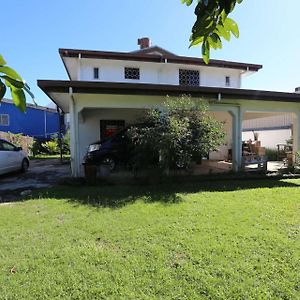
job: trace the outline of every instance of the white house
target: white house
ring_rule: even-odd
[[[235,172],[241,168],[242,160],[242,127],[243,121],[265,117],[293,113],[293,127],[294,151],[300,150],[300,95],[296,93],[287,93],[270,91],[241,89],[241,81],[243,76],[255,73],[261,69],[262,65],[219,60],[211,60],[207,66],[201,58],[179,56],[157,46],[151,46],[149,38],[138,39],[140,50],[128,53],[66,49],[59,49],[60,55],[69,77],[68,81],[58,80],[39,80],[37,85],[66,113],[70,113],[71,145],[71,159],[73,176],[81,176],[83,172],[82,161],[88,145],[100,139],[102,132],[110,126],[114,128],[134,123],[144,110],[155,105],[159,105],[165,101],[166,96],[179,96],[183,94],[187,94],[194,98],[204,98],[209,104],[209,109],[219,120],[224,121],[227,133],[227,143],[217,151],[210,154],[210,160],[224,160],[231,156],[232,168]]]

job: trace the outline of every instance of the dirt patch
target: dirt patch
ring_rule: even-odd
[[[0,176],[0,202],[5,202],[14,201],[22,198],[22,191],[24,195],[29,193],[25,191],[31,191],[37,189],[49,187],[57,184],[61,179],[67,178],[71,176],[71,171],[69,163],[61,163],[59,159],[40,159],[36,160],[31,160],[28,172],[24,173],[13,173]]]

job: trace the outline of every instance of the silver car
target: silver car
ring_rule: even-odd
[[[24,172],[28,170],[29,164],[29,159],[26,152],[20,147],[17,147],[11,143],[3,139],[0,139],[0,174],[4,174],[9,172],[16,171],[20,170]]]

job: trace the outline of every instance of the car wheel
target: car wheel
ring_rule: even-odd
[[[101,163],[105,165],[109,166],[110,171],[111,171],[115,170],[116,164],[116,162],[114,158],[110,157],[105,157],[102,161]]]
[[[26,172],[27,171],[29,167],[29,163],[28,159],[23,159],[21,167],[21,171],[24,172]]]

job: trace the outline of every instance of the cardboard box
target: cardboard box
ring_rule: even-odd
[[[261,155],[262,156],[266,154],[265,147],[259,147],[255,146],[254,149],[254,153],[258,155]]]
[[[255,146],[257,147],[261,147],[261,141],[255,141]]]

